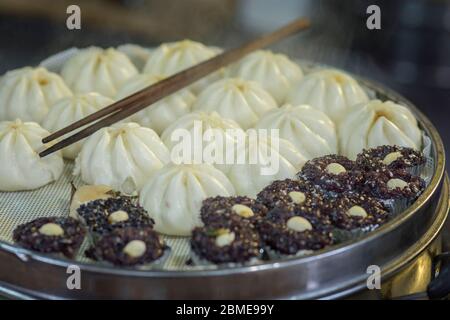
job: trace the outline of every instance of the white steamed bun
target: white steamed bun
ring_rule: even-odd
[[[159,134],[160,134],[171,124],[179,118],[191,111],[191,107],[196,98],[189,89],[183,89],[159,101],[131,116],[131,120],[138,123],[143,126],[149,127]],[[160,81],[165,77],[148,74],[139,74],[127,80],[119,90],[116,99],[119,100]]]
[[[220,171],[212,166],[207,164],[187,165],[180,165],[170,164],[158,171],[150,178],[143,188],[140,194],[140,203],[155,221],[155,230],[167,235],[180,236],[188,236],[195,227],[201,225],[200,214],[200,210],[203,200],[207,198],[220,195],[225,196],[231,196],[235,194],[233,186],[225,175]]]
[[[245,130],[254,126],[263,114],[270,110],[277,108],[277,104],[271,95],[267,91],[263,89],[259,83],[253,81],[249,81],[237,78],[228,78],[215,82],[202,91],[193,105],[193,110],[212,111],[218,112],[222,117],[234,120]]]
[[[332,69],[326,69],[314,72],[307,75],[302,79],[294,84],[287,95],[286,102],[295,105],[307,104],[325,113],[334,121],[338,123],[346,117],[348,109],[354,105],[359,103],[368,102],[369,100],[368,96],[355,79],[343,72]]]
[[[47,145],[43,145],[42,139],[50,134],[44,129],[34,122],[23,122],[18,119],[14,121],[6,121],[0,122],[0,191],[16,191],[36,189],[56,180],[61,176],[64,165],[61,152],[57,152],[42,158],[39,156],[39,152],[43,151]]]
[[[337,153],[338,149],[338,140],[335,125],[323,112],[306,105],[293,106],[288,104],[273,110],[264,115],[257,124],[256,128],[261,129],[279,129],[279,137],[289,141],[308,159]]]
[[[230,66],[229,73],[232,77],[236,77],[248,80],[252,80],[258,82],[274,97],[278,104],[282,104],[293,83],[302,78],[303,73],[300,67],[295,63],[289,59],[286,55],[272,52],[267,50],[260,50],[246,56],[240,61]]]
[[[390,101],[383,102],[379,100],[373,100],[365,104],[356,105],[350,109],[348,114],[339,127],[339,140],[341,153],[351,159],[355,159],[357,154],[364,149],[385,145],[396,145],[420,150],[421,146],[421,131],[418,126],[417,120],[408,108]]]
[[[227,175],[234,186],[237,194],[244,196],[255,197],[258,192],[275,180],[282,180],[288,178],[294,178],[296,174],[303,166],[307,160],[289,141],[282,139],[260,138],[251,143],[252,138],[248,138],[246,144],[237,148],[237,154],[245,157],[245,162],[237,162],[228,168]]]
[[[201,43],[189,40],[184,40],[175,42],[164,43],[150,52],[150,56],[142,72],[157,75],[170,76],[181,71],[215,56],[222,51],[219,48],[206,46]],[[222,71],[218,71],[209,76],[194,83],[190,88],[197,94],[213,81],[221,77]]]
[[[179,163],[188,163],[187,161],[192,160],[190,163],[202,163],[206,162],[214,165],[219,169],[226,172],[227,168],[224,160],[227,145],[234,145],[239,137],[245,136],[245,133],[235,121],[221,117],[217,112],[205,112],[197,111],[186,115],[177,120],[165,130],[161,136],[162,140],[171,151],[172,159],[174,159]],[[208,161],[202,156],[206,154],[214,156],[213,161]],[[211,134],[206,142],[206,136],[207,132]],[[220,164],[214,160],[219,159]],[[184,137],[186,135],[188,140],[186,141]],[[183,133],[183,138],[179,135]],[[189,145],[183,144],[188,142]]]
[[[113,48],[104,49],[97,47],[90,47],[81,50],[68,60],[62,67],[61,74],[63,78],[72,90],[76,93],[87,93],[93,91],[114,99],[118,89],[122,86],[125,81],[138,73],[137,69],[125,54]]]
[[[110,127],[106,127],[101,129],[86,139],[78,156],[75,162],[74,174],[80,174],[83,181],[88,184],[95,185],[103,184],[111,187],[116,190],[129,194],[139,191],[148,177],[158,169],[162,168],[169,160],[169,152],[156,133],[152,130],[148,128],[142,127],[135,123],[120,123]]]
[[[51,108],[51,109],[44,120],[42,126],[50,132],[55,132],[113,103],[113,100],[97,93],[89,93],[85,94],[79,94],[58,100]],[[83,140],[62,149],[63,156],[68,159],[75,159],[81,149],[82,145],[85,140]]]
[[[36,68],[28,67],[13,70],[8,72],[0,78],[0,121],[12,121],[18,118],[24,121],[29,121],[41,123],[49,111],[51,105],[61,98],[70,96],[72,93],[60,76],[41,67]]]

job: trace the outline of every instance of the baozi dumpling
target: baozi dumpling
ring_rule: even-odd
[[[236,122],[230,119],[222,118],[217,112],[206,112],[196,111],[182,117],[166,129],[161,136],[162,140],[171,151],[172,157],[179,163],[201,163],[205,162],[214,165],[221,170],[225,172],[228,168],[225,164],[225,151],[227,146],[234,145],[239,137],[245,136],[245,133]],[[219,161],[214,162],[206,161],[203,156],[207,152]],[[206,142],[205,136],[211,134]],[[208,150],[212,151],[210,154]],[[198,159],[202,161],[195,161]]]
[[[57,152],[42,158],[38,155],[47,146],[42,143],[42,139],[50,134],[44,129],[34,122],[23,122],[18,119],[14,121],[6,121],[0,122],[0,191],[13,191],[30,190],[39,188],[58,179],[62,173],[64,165],[61,152]]]
[[[12,121],[18,118],[24,121],[31,121],[41,123],[47,114],[51,105],[58,100],[64,97],[70,96],[72,94],[70,90],[59,75],[51,72],[41,67],[36,68],[28,67],[13,70],[8,72],[0,78],[0,121]]]
[[[293,85],[287,95],[286,102],[295,105],[307,104],[325,113],[334,121],[338,123],[345,117],[349,108],[354,105],[360,103],[368,102],[369,98],[357,81],[347,74],[338,70],[330,69],[325,69],[308,74],[302,79]]]
[[[169,152],[156,133],[151,129],[142,127],[135,123],[120,123],[109,127],[103,128],[98,131],[86,139],[78,156],[75,162],[74,174],[80,174],[83,181],[88,184],[95,185],[103,184],[111,187],[116,190],[129,194],[139,191],[148,177],[158,169],[162,168],[169,160]]]
[[[220,196],[231,196],[235,194],[233,186],[228,179],[223,173],[212,166],[207,164],[191,165],[180,165],[170,164],[158,171],[150,178],[143,188],[140,194],[140,204],[147,210],[149,214],[155,221],[155,230],[164,234],[176,236],[188,236],[194,227],[201,225],[200,214],[200,209],[202,205],[202,201],[209,197]]]
[[[173,42],[161,44],[160,46],[150,52],[150,56],[143,70],[144,73],[156,74],[157,75],[170,76],[181,71],[213,57],[220,53],[221,49],[214,47],[210,47],[206,46],[201,43],[189,40],[182,40],[184,41]],[[209,76],[194,83],[191,87],[194,93],[198,93],[213,81],[218,79],[221,75],[221,72],[217,72]]]
[[[54,104],[49,112],[43,122],[43,127],[51,132],[55,132],[97,111],[102,108],[111,104],[115,101],[109,98],[96,93],[90,93],[86,94],[76,94],[73,96],[61,99]],[[81,149],[84,139],[63,149],[63,156],[68,159],[75,159]]]
[[[263,116],[257,124],[256,128],[261,129],[279,129],[279,137],[291,142],[308,160],[313,158],[331,154],[337,154],[338,140],[334,123],[322,112],[306,105],[294,106],[288,104],[269,112]]]
[[[416,119],[412,113],[408,108],[390,101],[383,102],[379,100],[373,100],[365,104],[356,105],[351,108],[339,128],[339,137],[341,153],[351,159],[355,159],[357,154],[364,149],[385,145],[394,145],[413,148],[420,151],[421,146],[422,136]]]
[[[230,166],[227,175],[236,190],[237,195],[247,196],[255,198],[258,192],[275,180],[282,180],[288,178],[293,178],[302,167],[307,160],[295,147],[292,143],[284,139],[278,139],[264,138],[254,139],[248,138],[244,146],[237,148],[237,154],[245,157],[245,162],[240,161]]]
[[[137,68],[138,70],[142,70],[145,64],[148,59],[150,53],[150,49],[134,44],[124,44],[117,47],[117,50],[125,54],[130,60]]]
[[[249,81],[237,78],[230,78],[216,81],[201,92],[193,106],[193,110],[212,111],[217,111],[222,117],[235,120],[242,128],[247,129],[254,126],[263,114],[270,110],[277,108],[277,104],[271,95],[267,91],[263,89],[259,83],[253,81]]]
[[[266,90],[274,97],[278,104],[282,104],[292,84],[302,78],[303,73],[300,67],[295,63],[289,59],[286,55],[274,53],[266,50],[260,50],[246,56],[240,61],[232,65],[229,70],[229,74],[233,77],[236,77],[248,80],[252,80],[260,83],[265,90]]]
[[[81,50],[68,60],[62,67],[61,74],[63,78],[72,90],[76,93],[80,93],[97,92],[105,96],[112,98],[116,96],[118,89],[122,86],[125,81],[138,73],[137,69],[126,55],[113,48],[104,49],[97,47],[90,47]]]
[[[159,134],[171,124],[182,116],[190,112],[192,104],[195,100],[195,97],[189,89],[183,89],[167,97],[166,97],[150,106],[131,116],[131,120],[138,123],[143,126],[149,127]],[[118,101],[144,88],[163,80],[163,77],[149,74],[139,74],[127,80],[127,82],[120,88],[116,97]]]

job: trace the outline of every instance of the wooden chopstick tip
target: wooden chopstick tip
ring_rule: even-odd
[[[50,147],[39,153],[39,157],[42,158],[52,153],[53,153],[52,147]]]

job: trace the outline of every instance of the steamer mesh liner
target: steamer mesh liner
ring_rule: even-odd
[[[72,175],[74,165],[72,161],[66,161],[64,171],[60,179],[55,182],[37,190],[21,192],[0,192],[0,240],[9,243],[13,243],[12,236],[13,230],[19,225],[44,216],[68,216],[71,192],[71,181],[77,187],[82,185],[80,177]],[[190,258],[189,238],[179,237],[161,236],[171,248],[171,253],[162,268],[166,270],[183,270],[204,269],[204,267],[196,267],[185,264]],[[59,72],[63,62],[79,50],[73,48],[50,57],[41,63],[41,65],[55,72]],[[434,168],[434,162],[431,156],[431,139],[424,134],[423,139],[423,151],[427,158],[427,163],[421,174],[428,186],[433,174]],[[124,45],[118,49],[130,56],[136,65],[142,65],[148,49],[144,49],[140,47],[131,45]],[[89,245],[87,239],[83,244],[76,260],[87,263],[96,263],[84,256],[84,251]],[[384,99],[390,98],[382,93],[376,92],[361,83],[371,98],[379,98]],[[306,73],[310,72],[318,67],[307,62],[301,64]],[[134,54],[132,50],[138,50]]]

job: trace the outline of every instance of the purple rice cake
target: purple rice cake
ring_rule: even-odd
[[[247,220],[254,225],[256,224],[267,215],[268,209],[262,204],[255,200],[245,196],[234,196],[230,197],[216,196],[204,200],[200,212],[201,219],[204,225],[214,227],[214,226],[226,228],[228,224],[232,223],[231,221],[236,219],[241,220]]]
[[[422,152],[410,148],[397,146],[391,146],[385,145],[370,149],[366,149],[357,155],[356,164],[358,168],[367,171],[377,171],[384,167],[386,167],[391,170],[404,169],[409,172],[417,175],[420,173],[420,169],[426,164],[426,158]]]
[[[30,222],[18,226],[13,233],[13,238],[15,242],[24,248],[43,253],[60,254],[69,258],[74,258],[78,252],[86,233],[85,227],[78,220],[68,217],[46,217],[44,218],[39,218]]]
[[[426,187],[425,181],[419,177],[408,173],[404,170],[390,170],[386,168],[382,168],[377,171],[366,172],[364,175],[364,180],[360,181],[360,185],[358,188],[360,192],[381,200],[390,208],[393,213],[397,213],[405,209],[412,204]]]
[[[336,240],[343,241],[374,230],[383,224],[387,222],[390,216],[390,212],[381,201],[364,194],[349,193],[345,193],[338,196],[329,203],[329,207],[326,211],[330,218],[331,222],[335,228],[333,232]]]
[[[310,208],[322,206],[324,201],[323,197],[319,191],[308,181],[300,177],[298,180],[294,180],[288,179],[275,181],[258,193],[257,200],[265,205],[269,209],[273,209],[277,207],[296,206],[302,208]]]
[[[322,215],[320,210],[300,211],[285,207],[286,208],[275,208],[269,214],[267,219],[258,226],[258,230],[267,252],[271,259],[276,259],[285,256],[299,256],[311,253],[314,251],[322,249],[333,244],[332,229],[328,217]]]
[[[116,229],[128,227],[145,228],[147,227],[152,228],[154,224],[154,220],[150,218],[142,207],[133,203],[129,197],[121,196],[107,199],[100,199],[83,204],[77,209],[78,215],[87,226],[95,240],[95,238]]]
[[[232,223],[228,224],[226,228],[213,226],[208,226],[198,227],[193,230],[190,243],[191,247],[191,253],[192,259],[195,265],[210,265],[214,264],[221,265],[227,264],[231,265],[240,264],[247,264],[256,263],[262,257],[262,250],[260,238],[255,228],[249,226],[249,224],[241,224],[239,220],[233,218]]]
[[[111,232],[103,234],[85,253],[87,257],[97,261],[106,262],[119,266],[130,266],[145,265],[155,263],[161,259],[166,255],[168,248],[155,231],[149,226],[141,227],[126,227],[114,229]]]
[[[326,196],[335,196],[340,193],[353,190],[354,187],[357,180],[360,175],[355,170],[355,162],[343,156],[337,155],[330,155],[322,157],[316,158],[306,162],[302,169],[298,174],[298,178],[303,178],[309,181],[314,185]]]

